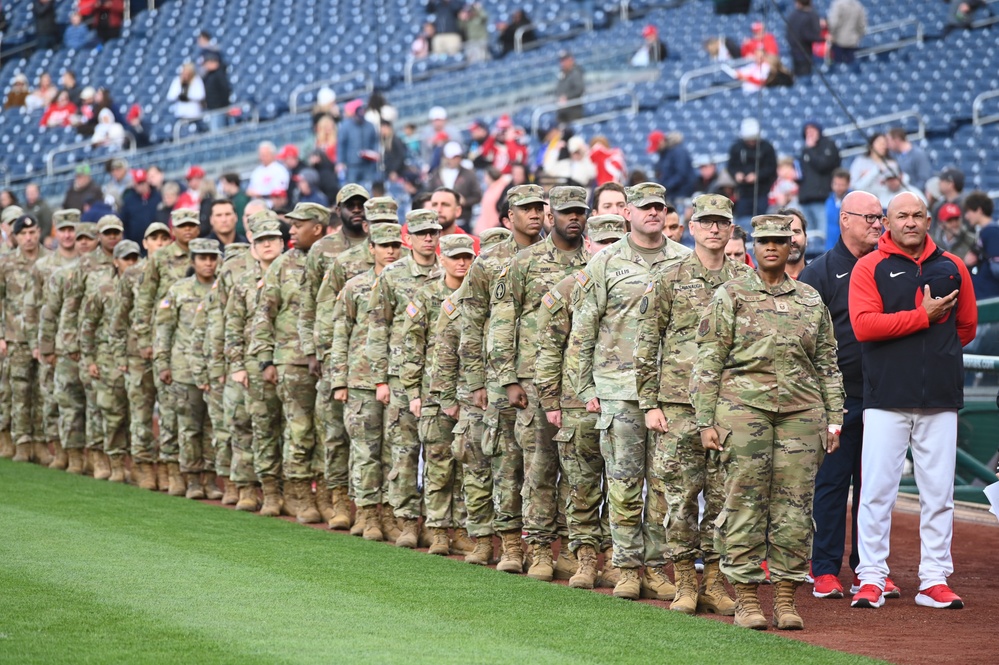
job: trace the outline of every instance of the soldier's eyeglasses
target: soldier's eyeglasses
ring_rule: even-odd
[[[702,229],[709,230],[716,225],[720,232],[728,229],[732,226],[732,222],[727,220],[713,220],[701,219],[695,221]]]
[[[862,217],[868,225],[873,225],[881,222],[886,216],[882,214],[862,214],[849,211],[842,211],[849,215],[855,216]]]

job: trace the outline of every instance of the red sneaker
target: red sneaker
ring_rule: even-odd
[[[885,587],[883,591],[883,596],[886,598],[900,598],[900,588],[896,586],[889,576],[885,581]],[[859,591],[861,586],[859,578],[855,574],[851,588],[851,593],[855,594]]]
[[[854,596],[850,607],[863,608],[880,608],[884,603],[884,599],[882,589],[872,584],[867,584],[862,586]]]
[[[838,578],[834,575],[830,574],[821,575],[814,580],[813,595],[818,598],[830,598],[839,599],[843,598],[843,587]]]
[[[916,604],[921,606],[942,609],[960,609],[964,607],[963,600],[956,594],[945,584],[939,584],[926,589],[922,590],[916,595],[915,600]]]

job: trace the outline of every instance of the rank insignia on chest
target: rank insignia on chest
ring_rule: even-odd
[[[778,301],[776,303],[776,311],[781,312],[788,312],[789,310],[788,304],[786,302]]]
[[[411,318],[415,318],[418,314],[418,310],[414,303],[410,302],[407,306],[406,310],[406,314]]]
[[[456,309],[450,298],[446,298],[442,304],[442,308],[446,314],[450,316]]]
[[[542,301],[546,308],[551,309],[555,306],[556,302],[555,298],[553,297],[551,293],[547,293],[543,296]]]

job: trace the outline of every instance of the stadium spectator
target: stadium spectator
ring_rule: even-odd
[[[339,190],[339,179],[337,173],[337,129],[332,116],[324,115],[318,118],[314,126],[314,145],[306,160],[309,166],[313,168],[318,172],[320,179],[320,188],[330,201],[334,201]]]
[[[710,157],[702,155],[697,157],[693,160],[694,173],[692,186],[694,194],[716,193],[716,186],[719,176],[719,172],[716,164],[711,161]]]
[[[93,133],[92,140],[94,145],[108,148],[112,150],[118,150],[122,148],[125,140],[125,132],[123,127],[115,119],[113,112],[107,108],[102,108],[98,114],[98,121]]]
[[[478,162],[484,165],[493,165],[503,173],[509,174],[514,164],[521,164],[526,163],[529,157],[527,147],[520,142],[520,131],[514,125],[509,115],[503,114],[498,119],[495,126],[495,131],[486,138],[480,148],[478,158],[473,158],[473,164]]]
[[[143,116],[141,107],[137,104],[133,104],[130,108],[126,116],[126,130],[135,138],[136,148],[141,149],[150,145],[150,141],[148,133],[143,122]]]
[[[221,195],[232,202],[236,212],[238,221],[236,229],[238,234],[245,235],[245,231],[242,222],[246,206],[250,200],[249,196],[243,190],[241,186],[241,182],[238,174],[230,172],[222,175],[219,181],[220,191]]]
[[[50,236],[52,232],[52,211],[45,199],[41,197],[39,186],[35,182],[30,182],[25,186],[24,195],[24,202],[22,205],[23,211],[35,218],[39,225],[40,234],[42,238],[46,238]]]
[[[69,95],[70,100],[79,107],[81,101],[81,94],[82,90],[77,81],[75,73],[71,70],[65,70],[60,78],[60,90],[66,91]]]
[[[447,122],[448,118],[447,110],[440,106],[433,106],[428,113],[429,125],[425,126],[421,133],[422,155],[424,162],[431,164],[431,170],[437,166],[431,163],[435,149],[441,149],[445,143],[451,140],[458,142],[461,138],[461,133],[458,129]]]
[[[579,136],[573,136],[566,142],[559,142],[554,149],[549,149],[545,155],[544,166],[545,175],[559,180],[561,184],[573,185],[588,188],[595,182],[597,171],[595,166],[589,157],[589,149],[584,139]]]
[[[898,163],[889,156],[887,139],[884,134],[875,134],[869,138],[867,152],[855,158],[850,167],[851,184],[854,189],[869,192],[878,197],[884,207],[890,202],[892,195],[887,185],[888,176],[893,173],[897,175],[901,172]]]
[[[831,191],[825,202],[825,248],[827,252],[834,247],[840,235],[840,226],[839,222],[842,203],[846,195],[850,190],[850,175],[848,170],[839,167],[833,172],[831,180]]]
[[[435,33],[431,42],[431,52],[435,55],[441,55],[454,56],[462,51],[462,37],[459,22],[459,14],[463,5],[462,0],[427,0],[426,7],[428,13],[433,13]]]
[[[831,53],[832,62],[850,65],[855,64],[855,54],[866,33],[867,25],[866,10],[859,0],[833,0],[828,10],[827,23],[832,46]]]
[[[301,170],[298,175],[294,175],[292,179],[296,187],[296,200],[292,201],[296,205],[299,203],[316,203],[328,207],[331,203],[319,187],[319,175],[315,169],[306,167]]]
[[[341,182],[357,183],[369,189],[375,181],[380,179],[378,169],[380,158],[378,132],[374,126],[365,120],[362,110],[363,102],[357,98],[344,106],[345,119],[339,127],[338,148],[338,172]],[[287,185],[281,189],[287,190]]]
[[[205,237],[217,241],[224,247],[236,242],[244,243],[248,242],[247,238],[237,232],[237,217],[232,202],[226,199],[216,199],[210,204],[209,215],[210,230]]]
[[[582,68],[576,64],[573,54],[565,49],[559,52],[560,69],[555,91],[556,100],[562,107],[556,112],[556,119],[561,125],[583,118],[583,106],[579,103],[571,103],[585,94],[585,77]]]
[[[229,106],[232,90],[225,67],[222,62],[221,56],[217,51],[207,50],[204,56],[202,68],[203,72],[202,79],[204,90],[204,106],[207,111],[218,111]],[[221,113],[214,113],[209,116],[209,127],[214,131],[224,128],[226,124],[226,116]]]
[[[671,240],[677,243],[682,243],[685,228],[680,215],[675,207],[671,204],[667,202],[664,213],[665,223],[664,222],[663,234]]]
[[[154,164],[147,167],[146,172],[148,181],[152,187],[154,187],[162,191],[165,180],[165,176],[161,168]]]
[[[499,50],[498,57],[501,58],[514,51],[516,44],[516,33],[522,28],[528,27],[521,36],[521,41],[524,46],[536,40],[536,34],[534,30],[530,19],[523,9],[517,9],[512,12],[509,22],[497,22]]]
[[[481,3],[477,1],[463,7],[459,14],[459,25],[465,37],[464,49],[466,61],[473,63],[488,60],[490,55],[488,45],[488,15]]]
[[[735,72],[736,78],[742,82],[742,91],[747,94],[751,94],[760,91],[766,84],[771,72],[771,67],[767,60],[765,51],[761,48],[756,51],[753,55],[753,61],[742,66]]]
[[[807,120],[803,129],[804,147],[798,163],[800,171],[798,201],[810,224],[810,231],[817,231],[819,236],[824,238],[827,226],[826,203],[831,191],[832,174],[842,165],[838,148],[834,142],[822,134],[823,128],[816,120]],[[831,223],[838,224],[838,217],[829,218]]]
[[[944,203],[956,203],[963,211],[965,196],[963,192],[965,184],[965,177],[963,172],[959,169],[955,167],[947,167],[938,174],[938,185],[941,196],[933,211],[934,216]]]
[[[93,197],[85,200],[81,208],[81,221],[86,222],[98,222],[102,216],[115,214],[114,208],[100,197]]]
[[[465,227],[467,223],[463,211],[462,196],[454,190],[446,187],[441,187],[432,191],[430,198],[422,207],[435,210],[438,214],[438,222],[442,227],[440,232],[442,236],[455,234],[462,235],[468,235]],[[477,253],[480,246],[477,236],[473,241],[473,247]],[[404,227],[403,234],[405,238],[407,234]]]
[[[787,17],[787,23],[786,36],[790,46],[793,68],[793,72],[796,77],[811,75],[813,60],[813,45],[822,42],[820,19],[813,9],[811,0],[795,0],[794,8]]]
[[[733,60],[740,56],[740,48],[734,39],[726,36],[711,37],[705,41],[703,46],[710,59],[715,62],[724,62]]]
[[[108,180],[102,187],[102,191],[105,202],[117,209],[119,209],[121,205],[124,192],[132,184],[127,162],[123,159],[112,159],[107,165],[107,171],[110,176]]]
[[[973,251],[966,262],[974,266],[973,281],[976,299],[993,298],[999,296],[999,223],[993,220],[994,206],[992,199],[984,191],[973,191],[966,196],[964,217],[976,231],[977,241]],[[954,204],[945,204],[940,210],[948,209]]]
[[[963,223],[961,208],[954,203],[946,203],[939,208],[931,226],[930,235],[938,247],[962,259],[970,267],[976,265],[976,255],[973,253],[976,247],[976,234]],[[976,296],[980,297],[978,288],[976,288]],[[972,215],[968,215],[970,221]]]
[[[201,204],[201,187],[205,177],[205,172],[199,165],[192,165],[188,170],[185,176],[186,188],[180,196],[174,206],[174,209],[187,208],[199,209]]]
[[[770,69],[765,82],[765,87],[789,87],[794,85],[794,76],[786,67],[780,57],[775,55],[767,54],[763,58]]]
[[[665,60],[668,56],[668,50],[666,46],[660,38],[658,29],[654,25],[648,24],[642,30],[643,43],[631,58],[630,64],[635,67],[645,67],[657,64]]]
[[[96,42],[94,34],[88,26],[84,24],[81,15],[77,12],[70,13],[70,22],[64,31],[63,36],[63,42],[66,48],[77,51],[81,51],[93,47]]]
[[[42,72],[39,76],[36,88],[28,94],[25,100],[25,111],[29,113],[46,108],[54,101],[59,91],[52,82],[51,76],[46,72]]]
[[[246,193],[253,198],[270,198],[274,192],[287,190],[289,182],[289,175],[284,165],[275,160],[276,150],[274,144],[266,140],[258,145],[258,157],[260,164],[252,171]]]
[[[165,224],[172,228],[171,218],[171,214],[181,193],[180,185],[174,181],[169,181],[164,183],[160,189],[161,199],[160,203],[156,208],[155,221]],[[150,170],[147,170],[146,176],[150,186],[154,186],[150,174]]]
[[[141,242],[146,229],[152,222],[159,221],[161,205],[164,201],[160,192],[149,184],[146,170],[136,169],[131,172],[132,186],[125,190],[119,212],[119,217],[122,221],[124,228],[124,239]],[[167,210],[167,218],[170,210]]]
[[[734,209],[737,224],[746,229],[750,229],[750,217],[761,214],[767,209],[768,194],[776,179],[777,160],[774,148],[769,142],[761,138],[761,126],[755,118],[747,118],[741,121],[739,139],[730,147],[727,169],[734,181],[736,195]]]
[[[477,174],[462,165],[463,151],[460,144],[452,141],[445,145],[440,166],[436,171],[432,172],[427,182],[427,190],[434,191],[443,187],[457,192],[461,198],[459,204],[461,209],[460,216],[460,225],[469,230],[474,206],[482,200],[482,193]]]
[[[590,158],[596,169],[595,185],[599,186],[611,182],[622,182],[626,173],[624,153],[619,147],[611,147],[609,140],[604,135],[597,135],[590,140],[589,149]]]
[[[202,80],[198,75],[195,66],[192,62],[185,62],[181,67],[177,77],[172,81],[167,93],[167,100],[172,102],[172,112],[177,119],[192,120],[198,120],[202,117],[205,99],[205,88]]]
[[[124,0],[80,0],[78,11],[84,17],[90,19],[99,39],[103,43],[120,36],[124,18]]]
[[[23,108],[26,104],[26,100],[30,94],[28,86],[28,78],[23,74],[19,73],[14,76],[10,89],[5,99],[3,109],[8,110],[14,108]]]
[[[763,23],[758,21],[751,24],[752,35],[745,39],[741,46],[741,56],[744,58],[754,57],[757,51],[761,49],[768,54],[775,55],[779,55],[779,49],[774,35],[765,31],[765,27]]]
[[[947,20],[942,33],[945,38],[952,30],[960,29],[971,29],[974,19],[974,13],[978,10],[987,5],[986,0],[949,0],[950,7]]]
[[[768,195],[768,212],[774,212],[778,209],[798,205],[799,186],[797,181],[798,175],[795,161],[792,157],[786,156],[778,159],[777,168],[777,177]]]
[[[667,133],[655,130],[648,135],[647,152],[658,156],[655,172],[656,181],[665,187],[667,194],[676,205],[682,216],[684,209],[681,200],[690,197],[694,190],[694,173],[690,154],[683,142],[683,134],[675,131]]]
[[[435,30],[433,23],[428,21],[424,23],[420,31],[411,44],[410,49],[410,54],[413,60],[421,60],[427,58],[430,54],[431,45]]]
[[[887,133],[887,139],[889,151],[897,161],[902,172],[908,176],[908,184],[922,192],[925,188],[927,180],[933,175],[930,161],[926,152],[910,142],[904,129],[900,127],[894,127]]]
[[[376,89],[369,97],[365,111],[365,119],[378,129],[383,119],[394,123],[398,118],[398,110],[390,104],[382,92]]]
[[[67,91],[63,90],[58,93],[56,98],[52,104],[48,106],[41,118],[39,125],[42,129],[57,127],[68,127],[72,126],[74,118],[78,111],[78,107],[70,100],[70,96]]]
[[[383,168],[387,179],[392,182],[397,182],[406,175],[408,167],[407,165],[408,153],[406,146],[395,133],[392,123],[383,119],[380,123],[380,139],[383,157]]]
[[[96,108],[95,101],[96,92],[94,88],[90,86],[85,86],[79,93],[79,103],[77,104],[78,110],[72,122],[80,136],[87,138],[91,138],[96,127],[97,123],[97,116],[99,109]]]
[[[725,253],[727,257],[739,263],[745,263],[753,267],[752,261],[749,257],[746,247],[746,241],[747,235],[744,229],[736,225],[732,226],[733,232],[725,247]]]
[[[792,278],[797,279],[806,266],[806,255],[808,246],[807,227],[807,219],[802,211],[792,207],[783,207],[776,210],[776,214],[792,217],[790,228],[792,232],[790,239],[790,250],[785,268],[785,272]]]
[[[329,117],[334,123],[340,121],[340,110],[337,101],[336,93],[330,87],[321,87],[317,93],[316,101],[311,111],[312,123],[314,130],[319,121],[322,117]]]
[[[56,49],[59,45],[60,37],[60,29],[57,23],[56,8],[56,0],[34,0],[32,4],[35,23],[36,46],[40,50]]]
[[[283,145],[277,156],[289,173],[289,185],[286,189],[290,201],[294,202],[297,201],[297,186],[295,178],[305,166],[300,159],[300,153],[297,146],[291,143]]]

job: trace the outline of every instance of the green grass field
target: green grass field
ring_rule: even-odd
[[[149,492],[0,459],[0,663],[320,663],[618,663],[870,663],[874,661],[817,648],[770,633],[758,634],[713,621],[676,615],[654,607],[499,573],[446,559]]]

